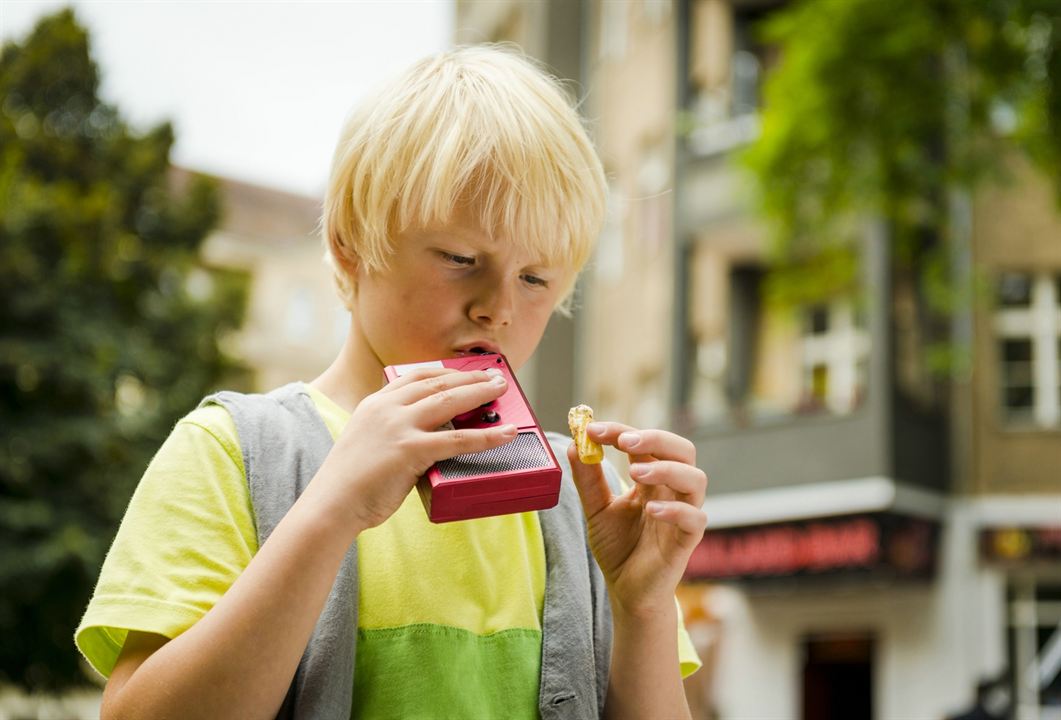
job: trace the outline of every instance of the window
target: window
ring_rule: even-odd
[[[1031,276],[1027,274],[1007,272],[1001,274],[999,278],[997,298],[999,307],[1028,307],[1031,303],[1032,287]]]
[[[1009,339],[1000,341],[1001,371],[1001,384],[1003,396],[1003,404],[1007,420],[1030,420],[1034,418],[1035,394],[1033,372],[1033,347],[1030,339]]]
[[[766,301],[768,267],[728,256],[726,250],[703,240],[686,247],[681,280],[684,287],[683,318],[686,330],[682,362],[681,409],[677,421],[693,426],[732,425],[759,425],[789,420],[795,415],[823,412],[846,414],[860,406],[868,388],[871,341],[857,300],[842,298],[803,307]]]
[[[762,268],[754,266],[734,266],[728,257],[716,251],[707,243],[699,243],[687,250],[690,259],[686,263],[687,351],[685,356],[684,395],[685,417],[691,423],[702,426],[732,421],[742,425],[761,403],[755,384],[762,356],[758,346],[763,327],[760,306]]]
[[[1014,426],[1058,427],[1061,423],[1061,277],[1045,273],[1040,274],[1005,272],[998,276],[996,298],[995,327],[998,338],[997,346],[999,375],[1000,414],[1004,423]]]
[[[731,269],[729,285],[729,318],[727,343],[729,350],[726,366],[726,392],[731,407],[743,409],[752,396],[754,376],[758,353],[758,336],[762,327],[761,306],[763,270],[755,266],[738,266]]]
[[[803,314],[803,330],[801,340],[801,364],[803,373],[801,400],[798,410],[802,412],[813,412],[826,409],[839,414],[850,412],[857,406],[863,396],[870,344],[868,336],[860,326],[852,302],[843,300],[807,308]]]
[[[760,22],[772,12],[770,8],[765,9],[761,8],[735,8],[733,18],[734,51],[731,63],[731,82],[732,88],[731,115],[737,117],[758,112],[761,105],[763,73],[766,66],[772,63],[773,50],[762,44],[757,35]]]
[[[758,114],[762,101],[762,88],[765,74],[775,62],[776,49],[763,44],[758,36],[761,22],[785,4],[774,0],[751,4],[729,2],[725,0],[692,0],[690,7],[689,32],[688,107],[693,125],[689,139],[690,149],[697,154],[712,155],[752,141],[758,134]]]
[[[805,334],[817,336],[827,334],[828,330],[828,307],[824,305],[818,305],[810,308],[806,315],[806,319],[808,330]]]

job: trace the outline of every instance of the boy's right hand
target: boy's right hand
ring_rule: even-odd
[[[311,488],[323,492],[327,507],[335,512],[330,514],[345,527],[356,532],[381,524],[395,512],[418,481],[434,463],[465,453],[479,452],[505,444],[515,438],[518,429],[511,424],[484,429],[438,430],[453,418],[501,396],[508,387],[502,375],[480,371],[465,372],[444,368],[419,368],[388,384],[359,403],[311,484]]]

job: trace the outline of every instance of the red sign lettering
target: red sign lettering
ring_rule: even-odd
[[[693,553],[687,567],[686,578],[723,578],[788,575],[800,572],[820,572],[829,570],[872,567],[881,560],[881,533],[879,524],[868,518],[858,518],[835,522],[820,521],[802,525],[790,525],[733,531],[708,532]]]

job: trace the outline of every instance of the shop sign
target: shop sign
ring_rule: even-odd
[[[709,529],[691,557],[686,570],[685,579],[727,579],[740,580],[805,576],[887,574],[891,576],[926,577],[933,573],[937,551],[938,524],[929,520],[888,513],[878,513],[715,530]]]
[[[982,529],[980,533],[980,545],[981,557],[988,562],[1061,561],[1061,525],[1053,527],[995,527]]]

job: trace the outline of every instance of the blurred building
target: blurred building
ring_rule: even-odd
[[[640,426],[668,426],[695,440],[699,464],[711,477],[708,533],[691,561],[681,596],[693,635],[708,663],[686,686],[697,718],[939,718],[970,704],[978,681],[1006,674],[1021,718],[1060,717],[1061,679],[1061,216],[1044,180],[1015,160],[1010,182],[955,201],[955,213],[967,230],[968,252],[953,259],[957,270],[970,269],[976,291],[948,329],[967,370],[949,384],[929,371],[916,288],[895,267],[885,226],[868,219],[856,254],[857,289],[803,305],[771,303],[766,290],[771,268],[765,228],[756,216],[732,155],[757,137],[762,82],[777,54],[758,43],[751,27],[784,5],[774,0],[585,1],[458,3],[458,41],[511,40],[549,64],[559,51],[581,60],[560,75],[575,80],[611,183],[610,214],[595,261],[584,275],[571,361],[566,346],[541,363],[574,365],[577,394],[605,416]],[[580,27],[577,52],[570,48],[572,26]]]
[[[965,430],[962,471],[954,476],[954,492],[960,503],[951,522],[967,521],[971,532],[961,538],[965,545],[976,542],[980,582],[997,608],[987,631],[995,633],[1013,677],[1012,688],[1018,718],[1061,719],[1061,359],[1061,214],[1056,203],[1056,190],[1021,160],[1010,162],[1011,183],[982,189],[969,207],[971,262],[986,291],[969,319],[974,362],[969,383],[964,388]]]
[[[226,178],[219,178],[222,210],[221,222],[205,241],[202,253],[207,264],[247,272],[251,279],[245,323],[238,334],[228,340],[226,349],[244,362],[251,371],[254,391],[266,391],[295,380],[311,381],[334,361],[349,329],[350,316],[340,301],[330,278],[318,232],[321,204],[318,200]],[[185,170],[176,170],[177,182]]]

